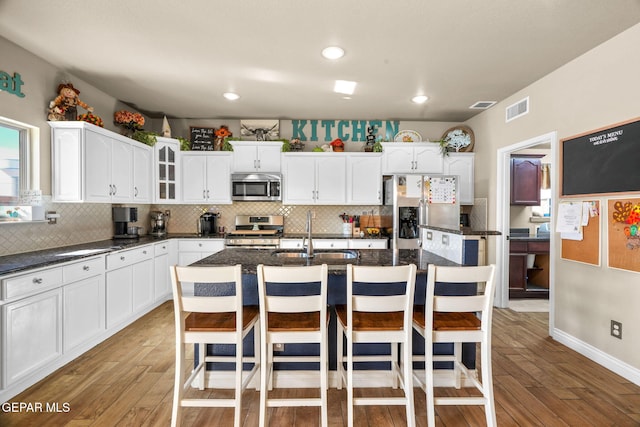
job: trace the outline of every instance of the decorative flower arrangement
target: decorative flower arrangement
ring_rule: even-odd
[[[85,121],[100,127],[104,127],[104,125],[103,121],[100,117],[89,112],[79,115],[78,114],[77,120],[81,121]]]
[[[344,145],[343,141],[339,138],[338,138],[334,140],[329,144],[332,147],[333,151],[338,152],[343,152],[344,150]]]
[[[114,113],[114,122],[116,125],[124,127],[129,129],[133,129],[137,130],[142,129],[145,123],[145,119],[141,114],[128,111],[124,110],[121,110]]]

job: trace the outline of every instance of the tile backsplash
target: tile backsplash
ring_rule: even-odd
[[[149,212],[153,210],[169,210],[171,214],[168,225],[169,233],[197,233],[197,220],[202,212],[209,210],[221,213],[218,224],[228,230],[234,229],[235,215],[265,215],[280,214],[285,216],[285,233],[304,233],[307,210],[315,210],[314,233],[342,233],[342,221],[338,215],[344,213],[351,215],[360,215],[373,212],[374,215],[392,215],[392,208],[385,206],[298,206],[284,205],[278,202],[238,202],[230,205],[126,205],[138,208],[138,221],[131,224],[143,227],[149,233],[150,225]],[[43,197],[43,205],[46,211],[56,211],[60,216],[56,224],[42,223],[22,223],[0,224],[0,256],[110,239],[114,234],[111,207],[118,205],[91,203],[52,203],[50,197]]]

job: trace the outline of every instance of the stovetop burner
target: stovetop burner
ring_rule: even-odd
[[[229,231],[225,242],[227,247],[273,248],[279,247],[279,241],[283,231],[283,225],[284,217],[281,215],[259,216],[245,215],[237,215],[235,221],[235,230]]]

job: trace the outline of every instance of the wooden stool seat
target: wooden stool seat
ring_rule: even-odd
[[[373,331],[380,330],[387,331],[402,330],[404,326],[403,317],[403,312],[363,312],[353,311],[353,331]],[[347,320],[347,305],[336,305],[336,313],[340,322],[346,326],[348,325]]]
[[[190,313],[185,320],[185,331],[214,332],[228,332],[236,330],[236,312],[224,312],[222,313]],[[256,321],[259,316],[259,310],[258,306],[245,306],[243,310],[243,329]]]
[[[451,312],[447,313],[443,312],[435,312],[433,318],[433,330],[440,331],[453,331],[476,330],[481,330],[481,321],[473,312]],[[425,320],[424,305],[415,305],[413,312],[413,319],[414,323],[424,329],[425,327]]]
[[[320,312],[285,313],[276,313],[272,312],[268,314],[268,331],[276,332],[291,331],[316,331],[320,330]],[[327,313],[326,320],[328,323],[329,319],[330,313]]]

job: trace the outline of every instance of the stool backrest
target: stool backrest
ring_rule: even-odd
[[[327,264],[316,266],[301,266],[289,267],[267,266],[260,264],[257,269],[260,308],[268,312],[290,313],[303,312],[321,312],[321,318],[325,317],[326,313],[328,272]],[[293,294],[290,284],[319,283],[319,292],[311,294]],[[282,294],[277,295],[278,285],[282,285],[288,290],[282,290]],[[269,283],[275,288],[273,293],[266,287]]]
[[[427,313],[438,312],[478,312],[482,321],[482,329],[490,327],[492,310],[495,291],[495,265],[448,267],[429,265],[427,275],[427,285],[425,307],[426,323],[433,318]],[[434,295],[436,283],[442,286],[449,284],[479,283],[478,293],[474,295],[461,296],[443,295]]]

